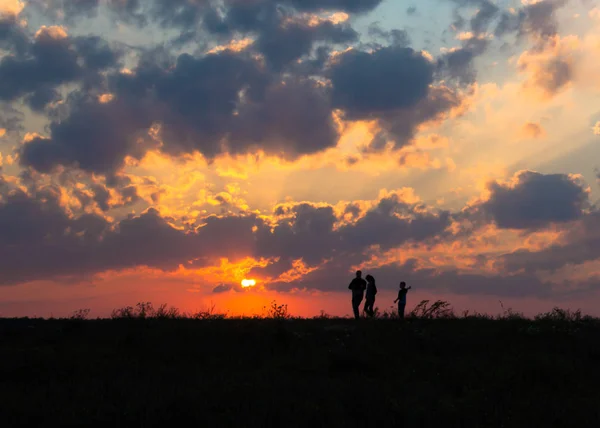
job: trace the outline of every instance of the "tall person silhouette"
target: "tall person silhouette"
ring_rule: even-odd
[[[375,295],[377,294],[377,290],[374,277],[371,275],[367,275],[365,278],[367,282],[366,295],[366,300],[364,308],[364,311],[368,316],[373,317],[374,315],[374,311]]]
[[[362,273],[360,270],[356,272],[356,277],[353,279],[348,287],[352,292],[352,305],[355,319],[359,319],[360,315],[359,310],[360,305],[363,299],[365,288],[366,290],[366,281],[362,277]]]

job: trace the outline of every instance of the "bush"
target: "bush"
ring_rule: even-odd
[[[455,316],[453,310],[449,302],[438,300],[429,306],[429,300],[422,300],[413,310],[408,316],[419,318],[429,319],[450,318],[454,318]]]
[[[162,304],[156,309],[151,302],[141,302],[136,304],[135,308],[130,306],[125,307],[113,310],[111,314],[111,318],[116,319],[147,319],[151,318],[158,319],[170,319],[187,318],[186,314],[181,314],[178,308],[172,307],[167,309],[167,304]]]
[[[89,317],[90,309],[80,309],[76,311],[70,316],[71,321],[72,320],[85,320]]]
[[[566,322],[581,322],[584,318],[582,315],[581,310],[574,311],[562,309],[555,306],[550,312],[539,314],[533,318],[537,321],[543,321]]]
[[[214,304],[208,308],[204,311],[200,311],[192,314],[188,317],[193,319],[200,320],[209,320],[224,319],[228,316],[225,314],[221,314],[216,312],[215,306]]]
[[[276,319],[287,319],[292,318],[288,311],[288,306],[285,304],[277,305],[276,301],[272,301],[269,307],[262,307],[266,311],[265,318]]]
[[[500,304],[503,311],[502,315],[501,315],[495,318],[502,320],[521,320],[526,319],[526,318],[523,313],[514,311],[513,310],[512,308],[505,309],[503,304],[500,300]]]

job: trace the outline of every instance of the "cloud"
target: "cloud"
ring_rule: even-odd
[[[523,138],[530,139],[536,139],[544,137],[546,134],[546,132],[542,126],[539,123],[529,122],[522,126],[520,134]]]
[[[95,100],[85,100],[71,104],[72,113],[67,119],[50,125],[51,138],[37,137],[21,146],[20,153],[20,162],[22,166],[32,167],[41,172],[52,172],[58,165],[80,168],[89,172],[104,173],[118,171],[124,164],[125,157],[130,156],[140,159],[144,152],[144,145],[138,143],[138,138],[144,138],[144,130],[149,130],[153,122],[141,105],[137,108],[133,108],[125,102],[100,103]],[[146,132],[147,145],[151,141]]]
[[[485,295],[503,297],[523,297],[528,296],[547,297],[554,293],[549,284],[544,284],[541,280],[531,273],[525,273],[506,275],[492,275],[464,273],[454,269],[440,272],[434,269],[420,268],[416,260],[410,259],[402,263],[390,263],[374,267],[363,267],[363,272],[375,276],[379,289],[396,289],[401,280],[422,290],[451,293],[462,295]],[[318,288],[327,291],[345,291],[349,282],[353,276],[352,270],[343,262],[338,259],[327,263],[323,267],[308,274],[293,283],[275,282],[269,284],[268,288],[280,291],[286,291]]]
[[[0,48],[1,48],[9,52],[14,52],[18,55],[23,55],[26,51],[29,45],[29,37],[18,21],[16,16],[7,14],[1,15],[0,13]]]
[[[0,283],[12,283],[38,279],[74,277],[108,271],[145,266],[165,270],[176,270],[181,265],[193,269],[209,265],[215,260],[226,258],[232,262],[246,258],[282,260],[278,269],[269,268],[273,274],[281,274],[288,270],[292,260],[302,259],[306,269],[317,266],[337,254],[347,254],[358,258],[368,247],[377,244],[384,248],[391,248],[410,241],[423,242],[441,233],[449,224],[449,214],[423,212],[423,207],[405,202],[397,192],[383,197],[375,207],[354,223],[335,228],[338,219],[331,206],[318,207],[308,204],[296,204],[277,211],[284,217],[271,224],[254,215],[227,216],[223,217],[211,216],[199,218],[195,225],[178,226],[175,219],[161,216],[156,209],[150,209],[138,216],[131,215],[118,222],[112,222],[97,214],[69,212],[65,204],[65,191],[56,185],[31,185],[26,191],[2,180],[0,206]],[[96,187],[94,197],[102,205],[104,196]]]
[[[290,159],[324,150],[335,146],[339,137],[326,87],[313,79],[291,77],[280,80],[261,65],[260,61],[246,53],[226,50],[198,57],[185,54],[178,57],[174,66],[161,64],[150,58],[128,74],[116,73],[109,75],[110,102],[102,98],[74,97],[69,101],[69,117],[50,125],[51,136],[26,143],[22,148],[22,164],[47,172],[59,165],[74,167],[97,173],[110,173],[121,169],[127,156],[139,159],[156,142],[147,134],[157,124],[155,139],[159,139],[162,151],[173,156],[200,153],[210,160],[224,153],[241,154],[262,150],[268,154]],[[92,59],[99,64],[103,57],[98,55]]]
[[[481,209],[492,218],[499,228],[533,230],[546,227],[554,223],[565,223],[582,217],[589,204],[589,192],[576,177],[560,174],[554,174],[546,175],[530,171],[523,171],[516,174],[510,183],[491,182],[488,187],[490,194],[489,199],[481,205]]]
[[[393,47],[379,49],[371,53],[351,50],[338,56],[330,71],[330,75],[333,87],[332,99],[334,107],[344,110],[349,118],[356,119],[366,119],[381,113],[412,107],[427,96],[429,90],[429,86],[433,81],[433,65],[420,53],[416,52],[410,48]]]
[[[22,121],[24,117],[23,113],[15,109],[11,104],[5,103],[0,102],[0,128],[5,129],[5,134],[12,133],[17,133],[23,130]]]
[[[19,0],[2,0],[0,3],[0,17],[13,17],[19,15],[25,6],[23,2]]]
[[[489,44],[489,40],[475,36],[464,39],[462,47],[451,50],[440,57],[437,61],[437,72],[443,77],[450,79],[454,79],[462,84],[470,84],[476,82],[476,72],[474,66],[475,59],[485,53]]]
[[[598,233],[600,222],[600,212],[592,211],[579,219],[567,225],[566,234],[561,241],[540,251],[533,251],[526,249],[519,249],[502,257],[502,262],[505,269],[510,272],[517,272],[522,271],[529,272],[546,271],[552,273],[568,265],[580,265],[586,262],[600,259],[600,237]]]
[[[596,122],[596,123],[592,129],[593,134],[596,135],[600,135],[600,121],[598,122]]]
[[[462,103],[461,97],[452,89],[443,86],[433,87],[435,65],[421,53],[406,47],[392,45],[369,52],[351,50],[336,56],[328,72],[332,85],[332,107],[342,110],[346,120],[377,120],[383,132],[371,144],[368,150],[377,151],[384,149],[386,140],[392,140],[395,149],[407,144],[413,136],[417,127],[425,122],[436,119]]]
[[[544,97],[552,97],[566,88],[575,78],[576,67],[580,46],[580,40],[575,36],[568,36],[563,38],[556,36],[548,39],[543,49],[535,48],[531,50],[527,50],[522,53],[517,61],[517,65],[520,71],[527,73],[528,77],[524,84],[525,89],[533,89],[541,92]]]
[[[519,37],[528,36],[539,42],[549,37],[555,36],[558,31],[558,23],[556,17],[556,11],[563,7],[567,4],[567,0],[546,0],[528,4],[513,13],[509,12],[503,12],[495,30],[496,36],[500,36],[510,33],[516,33]]]
[[[326,204],[288,203],[275,207],[273,217],[265,218],[251,214],[199,217],[195,223],[183,225],[176,219],[160,215],[155,208],[114,222],[96,214],[70,212],[65,205],[65,190],[55,185],[31,185],[25,190],[0,178],[0,284],[12,284],[40,279],[74,279],[109,271],[147,267],[168,272],[208,268],[224,257],[231,263],[248,259],[263,260],[247,273],[267,284],[267,288],[282,291],[306,288],[328,291],[337,290],[347,282],[351,270],[360,267],[376,277],[382,288],[392,288],[400,279],[419,284],[424,289],[446,291],[461,294],[485,294],[503,296],[548,296],[556,292],[536,275],[536,270],[553,268],[548,263],[594,259],[600,256],[600,245],[579,251],[574,243],[600,241],[596,236],[598,213],[581,214],[566,210],[549,214],[545,195],[535,199],[535,208],[524,211],[523,195],[548,187],[559,191],[553,203],[559,204],[578,199],[570,188],[571,178],[522,173],[500,190],[494,189],[484,208],[500,226],[521,228],[526,225],[534,229],[557,222],[567,222],[571,225],[565,240],[567,247],[552,245],[537,251],[522,251],[491,259],[505,266],[508,271],[486,271],[455,266],[435,268],[424,264],[435,256],[413,258],[411,248],[421,249],[426,255],[435,245],[469,246],[469,253],[480,260],[480,267],[489,264],[487,255],[469,242],[458,245],[462,236],[451,231],[456,215],[443,211],[433,211],[424,205],[409,191],[382,192],[378,200],[334,207]],[[213,288],[215,293],[226,292],[237,287],[225,282]],[[499,213],[494,210],[501,203],[506,210]],[[406,257],[390,259],[390,255],[399,253]]]
[[[13,101],[27,95],[27,100],[31,108],[35,110],[40,110],[59,97],[56,88],[64,84],[85,81],[90,82],[95,79],[100,79],[99,72],[118,65],[120,54],[116,51],[112,50],[106,42],[100,38],[94,36],[70,38],[64,28],[59,26],[42,27],[36,32],[34,39],[25,48],[19,45],[15,45],[16,55],[6,55],[0,61],[0,100]]]
[[[465,21],[460,14],[461,9],[470,8],[477,8],[470,20],[470,28],[475,33],[482,33],[487,31],[491,24],[495,23],[494,33],[498,36],[515,33],[520,37],[529,36],[538,40],[557,34],[558,25],[556,18],[556,11],[567,4],[567,0],[522,1],[522,7],[516,9],[502,10],[490,0],[450,0],[457,7],[455,14],[459,17],[459,21]]]

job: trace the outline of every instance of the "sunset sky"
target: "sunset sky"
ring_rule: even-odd
[[[356,268],[375,276],[380,292],[376,306],[388,310],[401,279],[412,285],[407,308],[424,299],[446,299],[457,308],[499,313],[505,307],[531,314],[560,306],[600,315],[600,73],[600,6],[592,0],[0,0],[0,316],[64,315],[88,307],[92,316],[106,316],[111,309],[146,301],[166,303],[190,312],[214,305],[218,311],[238,315],[260,313],[269,302],[287,303],[293,315],[350,314],[348,285]],[[243,279],[256,279],[256,287],[241,287]]]

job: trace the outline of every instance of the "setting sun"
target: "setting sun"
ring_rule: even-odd
[[[252,279],[245,279],[243,280],[242,280],[241,284],[243,288],[247,288],[252,287],[256,285],[256,281]]]

